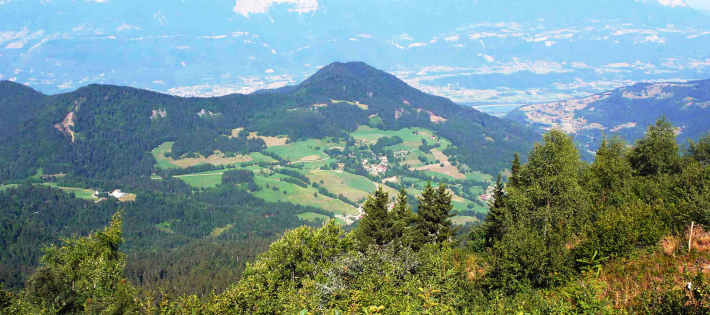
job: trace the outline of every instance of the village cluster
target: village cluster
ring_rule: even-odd
[[[380,162],[377,164],[373,163],[375,162],[374,160],[372,164],[370,164],[368,159],[363,159],[361,163],[363,168],[367,171],[372,175],[376,175],[385,174],[387,170],[388,166],[388,159],[386,156],[383,156],[379,157]]]

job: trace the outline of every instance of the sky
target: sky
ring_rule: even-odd
[[[710,10],[710,0],[685,0],[685,1],[689,6],[700,9],[709,10]]]

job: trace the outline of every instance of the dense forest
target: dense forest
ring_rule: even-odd
[[[381,118],[380,129],[395,130],[413,126],[432,129],[441,136],[451,140],[458,149],[455,156],[475,170],[491,174],[506,167],[503,158],[517,151],[527,151],[531,143],[540,137],[532,130],[516,123],[484,114],[474,109],[458,105],[447,99],[426,94],[413,88],[391,75],[361,63],[334,63],[324,68],[299,85],[287,91],[268,91],[247,95],[238,94],[215,98],[181,98],[133,88],[103,85],[90,85],[66,94],[45,96],[23,85],[7,81],[0,81],[0,128],[13,131],[0,134],[0,183],[15,182],[34,175],[41,169],[44,174],[70,174],[93,179],[115,179],[150,175],[156,162],[149,152],[164,142],[174,142],[172,157],[210,156],[217,150],[227,154],[257,152],[265,148],[261,139],[248,139],[248,132],[256,132],[264,136],[286,136],[293,141],[329,137],[344,137],[361,125],[368,125],[368,117],[375,115]],[[329,103],[333,100],[350,101],[313,108],[314,104]],[[238,137],[229,137],[235,128],[245,128]],[[431,115],[437,115],[440,120],[432,120]],[[349,103],[365,104],[362,108]]]
[[[309,223],[298,219],[297,214],[311,212],[333,215],[321,209],[284,203],[268,203],[252,196],[238,185],[251,186],[248,178],[240,178],[238,169],[223,177],[223,185],[197,193],[183,182],[172,178],[158,181],[147,179],[145,183],[128,183],[123,186],[140,193],[135,202],[122,203],[115,199],[98,202],[79,198],[55,188],[27,183],[0,192],[0,280],[7,289],[19,290],[38,265],[43,245],[55,244],[58,239],[78,235],[84,235],[107,224],[112,214],[120,210],[124,213],[123,230],[124,243],[122,249],[132,258],[126,270],[129,279],[141,287],[155,288],[159,285],[175,292],[190,292],[203,294],[226,288],[231,280],[238,279],[246,264],[286,230]],[[196,275],[200,275],[201,281],[194,281]]]
[[[418,212],[412,212],[406,193],[399,193],[393,206],[387,193],[381,189],[370,196],[363,206],[365,213],[357,227],[349,233],[331,221],[319,227],[291,227],[252,263],[246,264],[242,276],[219,294],[183,294],[168,290],[139,288],[134,275],[146,262],[129,269],[133,256],[118,249],[125,241],[128,248],[132,223],[121,219],[130,208],[117,212],[107,227],[84,237],[65,237],[60,245],[46,246],[39,265],[20,294],[0,288],[0,311],[9,314],[43,313],[178,314],[605,314],[617,313],[654,314],[707,314],[710,310],[710,282],[706,275],[710,252],[710,233],[703,228],[710,224],[710,134],[686,145],[677,144],[673,126],[663,118],[648,128],[644,137],[630,146],[619,138],[605,139],[592,163],[583,162],[572,138],[554,129],[530,150],[526,163],[511,154],[510,177],[498,179],[490,211],[484,221],[459,238],[451,221],[456,215],[444,183],[437,188],[428,185],[418,200]],[[221,220],[219,207],[231,204],[225,186],[203,197],[216,200],[204,214]],[[232,173],[229,182],[250,182],[247,174]],[[226,259],[230,250],[218,247],[213,254]],[[198,246],[183,248],[182,252],[202,253]],[[182,235],[200,235],[200,229],[182,231]],[[154,261],[170,261],[170,255]]]

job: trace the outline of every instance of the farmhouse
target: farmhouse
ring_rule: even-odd
[[[128,194],[123,192],[119,189],[117,189],[115,190],[108,195],[110,195],[118,199],[119,199],[127,195]]]

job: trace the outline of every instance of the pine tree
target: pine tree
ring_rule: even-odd
[[[511,170],[512,175],[511,176],[509,180],[509,185],[515,187],[516,187],[520,184],[520,180],[519,176],[521,167],[520,161],[519,154],[516,152],[514,156],[514,159],[512,163]]]
[[[418,198],[418,210],[416,220],[416,225],[412,241],[412,248],[419,249],[426,244],[433,243],[434,240],[432,231],[436,231],[436,223],[438,220],[436,215],[435,200],[434,200],[436,192],[429,181],[423,191],[421,197]]]
[[[411,246],[413,230],[413,224],[415,223],[416,217],[408,203],[408,198],[405,189],[402,188],[398,196],[394,207],[390,213],[393,223],[392,233],[394,243],[398,246],[407,247]]]
[[[439,227],[436,239],[436,242],[440,244],[448,241],[455,242],[455,233],[461,228],[459,227],[452,228],[453,224],[451,218],[457,215],[457,212],[452,212],[453,206],[451,202],[452,196],[446,189],[446,185],[441,182],[436,194],[435,200],[437,215],[439,219],[438,223]]]
[[[455,241],[455,233],[459,228],[452,228],[452,224],[451,217],[457,214],[451,212],[453,206],[451,203],[451,195],[447,192],[444,184],[441,184],[437,191],[431,185],[429,181],[419,200],[416,231],[412,246],[413,248],[418,249],[427,244],[442,243],[446,241]]]
[[[485,243],[486,247],[489,247],[502,238],[505,232],[504,225],[506,217],[507,211],[505,207],[505,196],[504,185],[500,174],[499,172],[493,194],[493,201],[488,203],[490,208],[485,220],[484,226],[485,234]]]
[[[387,192],[380,186],[374,194],[368,197],[363,206],[364,214],[358,225],[355,235],[361,250],[365,250],[368,247],[374,245],[381,246],[391,243],[393,239],[393,235],[392,231],[393,223],[392,217],[388,214],[389,197]]]

